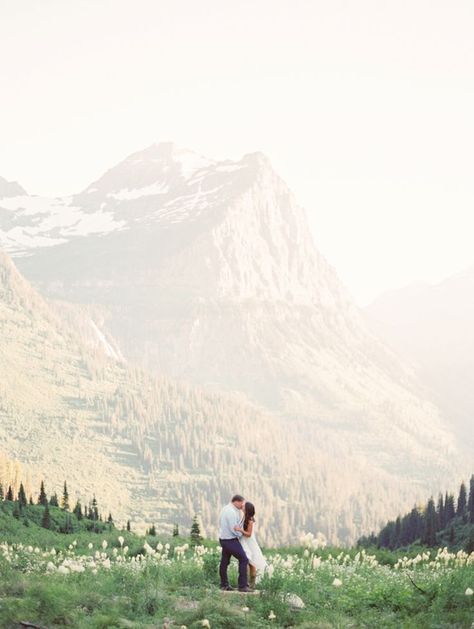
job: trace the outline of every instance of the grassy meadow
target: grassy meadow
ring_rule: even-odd
[[[469,628],[474,621],[474,554],[413,548],[409,553],[374,550],[345,550],[325,547],[310,535],[302,536],[300,547],[267,551],[269,570],[258,585],[259,595],[224,594],[219,591],[218,570],[219,550],[213,542],[208,541],[192,546],[189,539],[179,537],[141,536],[106,525],[101,532],[95,533],[81,528],[68,535],[46,530],[31,521],[27,525],[0,507],[0,628],[20,627],[20,622],[29,622],[40,627],[107,628],[231,628],[298,627],[302,629],[357,628]],[[51,516],[59,521],[62,516],[60,509],[51,508]],[[236,565],[233,561],[230,581],[236,583]]]

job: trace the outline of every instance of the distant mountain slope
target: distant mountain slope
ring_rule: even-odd
[[[44,476],[48,488],[60,490],[63,479],[68,478],[72,499],[96,494],[105,511],[111,510],[118,519],[129,518],[169,529],[175,520],[187,527],[194,512],[201,512],[206,532],[214,536],[218,509],[233,491],[242,491],[258,504],[260,535],[268,543],[296,540],[302,530],[322,530],[332,539],[353,540],[360,531],[374,526],[385,515],[407,503],[417,492],[409,476],[398,478],[359,456],[355,441],[353,453],[343,444],[306,440],[296,424],[289,430],[278,417],[269,415],[244,400],[211,394],[150,376],[110,356],[108,343],[92,343],[92,335],[97,333],[88,310],[75,310],[47,302],[21,277],[10,260],[0,252],[0,450],[22,463],[24,470],[15,474],[16,484],[20,476],[35,487]],[[2,478],[11,480],[13,472],[5,463]],[[422,477],[425,462],[419,466]]]
[[[474,412],[474,271],[474,267],[434,285],[418,284],[382,295],[368,307],[367,312],[380,335],[398,351],[416,365],[421,378],[430,389],[433,397],[451,420],[457,432],[465,443],[474,446],[473,416]]]

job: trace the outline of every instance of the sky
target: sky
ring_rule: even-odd
[[[435,282],[474,264],[474,3],[470,0],[238,0],[41,0],[0,0],[0,176],[18,181],[32,194],[57,196],[77,192],[129,154],[155,142],[172,141],[211,157],[237,159],[247,152],[264,151],[306,210],[317,247],[329,259],[359,304],[366,305],[379,293],[421,280]]]

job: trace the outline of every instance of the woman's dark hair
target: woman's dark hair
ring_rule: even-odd
[[[245,502],[244,521],[243,528],[245,531],[249,528],[248,527],[249,522],[254,520],[255,510],[255,508],[253,504],[249,502]]]

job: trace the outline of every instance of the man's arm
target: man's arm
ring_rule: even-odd
[[[240,523],[240,517],[238,514],[230,513],[226,513],[225,516],[226,518],[226,522],[230,531],[232,531],[234,535],[236,538],[240,538],[243,534],[239,531],[236,531],[234,527],[239,525]]]
[[[241,535],[245,536],[246,537],[250,537],[252,536],[253,528],[253,522],[250,520],[248,524],[248,527],[246,531],[239,525],[239,527],[234,529],[236,532],[240,531]]]

